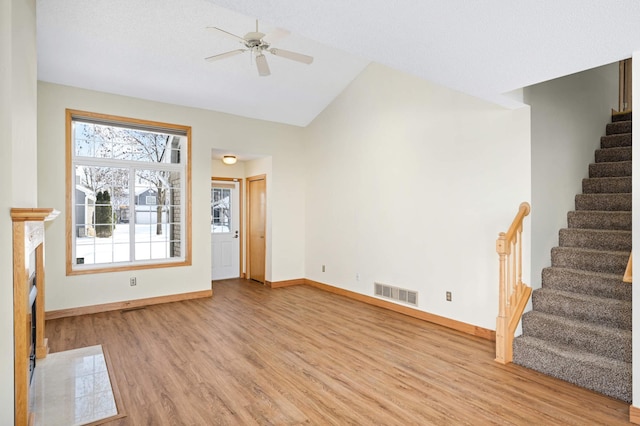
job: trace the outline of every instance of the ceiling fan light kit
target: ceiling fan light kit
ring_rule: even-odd
[[[271,44],[289,33],[283,30],[277,30],[273,33],[269,34],[265,34],[258,31],[258,20],[256,20],[256,32],[249,32],[243,37],[238,36],[216,27],[208,27],[206,28],[219,34],[232,39],[244,45],[245,49],[238,49],[211,56],[204,58],[208,61],[215,61],[227,58],[249,51],[254,55],[259,76],[269,76],[271,73],[265,56],[263,52],[267,51],[275,56],[277,56],[305,64],[311,64],[313,61],[313,57],[299,53],[282,49],[270,48]]]

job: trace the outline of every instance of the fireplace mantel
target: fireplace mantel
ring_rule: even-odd
[[[13,289],[14,323],[14,391],[15,395],[14,424],[20,426],[30,424],[33,419],[29,412],[29,377],[28,370],[31,339],[31,312],[28,308],[29,300],[29,279],[35,272],[37,294],[35,302],[36,317],[35,322],[36,333],[35,352],[36,358],[45,358],[48,351],[47,343],[44,334],[45,271],[44,266],[44,222],[55,219],[59,212],[51,208],[11,208],[11,214],[13,225]]]

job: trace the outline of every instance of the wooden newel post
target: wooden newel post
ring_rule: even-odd
[[[507,316],[506,310],[508,295],[506,285],[506,258],[509,252],[509,246],[506,241],[506,234],[501,232],[496,242],[496,250],[499,256],[499,313],[496,325],[496,361],[506,365],[505,356],[505,342],[507,327]]]

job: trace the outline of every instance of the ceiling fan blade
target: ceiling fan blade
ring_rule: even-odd
[[[258,70],[260,76],[268,76],[270,75],[270,71],[266,58],[263,54],[260,54],[256,56],[256,63]]]
[[[290,51],[282,49],[273,48],[268,50],[268,51],[274,55],[283,57],[292,60],[307,64],[311,64],[314,58],[310,56]]]
[[[240,42],[244,43],[245,39],[244,38],[228,32],[219,28],[215,27],[206,27],[207,29],[217,33],[221,35],[234,40]]]
[[[205,60],[210,61],[214,61],[223,59],[237,55],[247,51],[247,49],[239,49],[219,54],[208,57],[205,58]]]
[[[265,35],[263,39],[266,43],[271,44],[269,45],[276,43],[281,40],[290,35],[290,32],[286,30],[280,28],[276,28],[275,30]]]

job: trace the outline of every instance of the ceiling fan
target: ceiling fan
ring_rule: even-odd
[[[289,34],[286,30],[278,30],[267,35],[258,31],[258,20],[256,20],[256,28],[255,32],[249,32],[242,37],[236,35],[216,27],[206,27],[210,30],[241,43],[245,48],[238,49],[204,58],[208,61],[215,61],[231,57],[249,51],[254,55],[257,68],[260,76],[269,76],[271,73],[264,53],[265,51],[277,56],[307,64],[313,63],[313,57],[299,53],[277,48],[272,48],[271,44]]]

